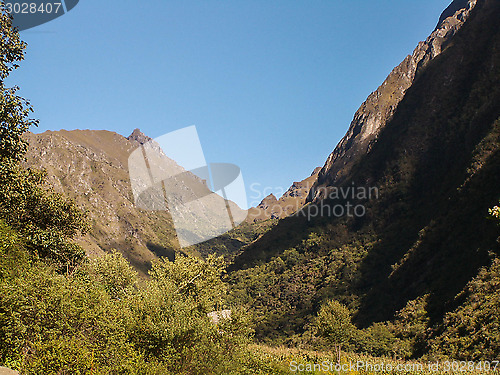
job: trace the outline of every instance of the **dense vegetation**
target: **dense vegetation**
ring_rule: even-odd
[[[196,256],[200,256],[204,258],[211,254],[225,257],[226,263],[231,263],[234,258],[238,253],[241,248],[251,243],[259,238],[277,224],[277,219],[269,219],[264,221],[260,221],[252,223],[244,222],[235,228],[228,232],[210,240],[206,241],[184,249],[185,252]]]
[[[246,348],[250,333],[245,315],[234,309],[230,320],[223,320],[217,324],[211,322],[207,313],[223,306],[225,289],[220,277],[222,268],[220,259],[212,258],[205,262],[181,256],[176,262],[160,261],[154,264],[149,281],[141,282],[137,274],[120,254],[114,253],[93,261],[85,260],[68,273],[59,273],[51,266],[27,253],[20,244],[18,235],[2,223],[0,234],[2,243],[0,272],[0,363],[33,374],[105,374],[109,373],[140,374],[193,374],[252,373],[258,366],[249,355]]]

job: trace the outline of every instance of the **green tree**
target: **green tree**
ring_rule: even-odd
[[[7,159],[20,160],[26,149],[26,142],[21,138],[22,134],[32,126],[36,126],[39,121],[29,118],[30,114],[33,110],[29,102],[25,99],[17,95],[18,87],[16,86],[9,88],[5,86],[5,80],[10,74],[14,70],[19,67],[18,63],[24,59],[26,44],[21,40],[18,31],[12,25],[12,19],[6,10],[3,1],[0,5],[0,36],[1,40],[0,53],[0,161]]]
[[[66,199],[62,195],[52,192],[46,181],[46,173],[38,171],[25,169],[13,162],[0,163],[0,218],[19,233],[25,241],[26,245],[35,255],[54,263],[57,267],[62,269],[74,265],[83,259],[85,254],[81,247],[71,242],[71,238],[79,233],[84,233],[88,228],[85,213],[78,208],[73,201]]]
[[[359,335],[356,339],[356,346],[359,351],[367,353],[374,356],[393,356],[404,357],[408,356],[408,346],[405,347],[404,342],[396,338],[389,328],[387,323],[378,323],[374,323],[374,324],[367,328],[359,331]],[[407,350],[402,351],[403,348]]]
[[[320,336],[325,338],[333,344],[336,350],[338,360],[340,363],[340,353],[342,346],[348,344],[357,333],[357,328],[352,324],[349,310],[343,305],[337,301],[331,300],[322,306],[314,322],[317,332]]]
[[[79,262],[84,256],[83,249],[69,240],[79,233],[84,233],[88,228],[84,215],[74,203],[51,191],[46,184],[46,173],[23,168],[20,164],[28,144],[22,137],[29,127],[38,125],[38,121],[30,118],[33,109],[27,100],[17,95],[18,87],[5,87],[5,80],[24,58],[26,44],[20,39],[18,31],[12,26],[12,18],[0,2],[0,35],[1,39],[0,54],[0,218],[13,229],[18,232],[32,252],[55,263],[59,268],[64,269]]]
[[[408,348],[411,348],[412,355],[421,356],[427,349],[427,345],[431,331],[429,327],[429,322],[430,320],[426,309],[429,297],[429,293],[415,299],[408,301],[405,307],[396,313],[394,322],[391,324],[391,328],[394,334],[404,342],[406,343]],[[399,352],[405,356],[409,356],[411,352],[407,351],[406,354]]]

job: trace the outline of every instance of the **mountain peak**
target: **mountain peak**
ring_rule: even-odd
[[[324,189],[318,189],[322,187],[339,185],[349,174],[354,165],[371,149],[376,142],[381,131],[392,118],[396,110],[415,80],[427,67],[430,61],[438,56],[469,18],[479,0],[454,0],[442,14],[438,26],[425,41],[419,42],[412,54],[407,56],[399,66],[395,67],[383,83],[375,92],[371,93],[355,114],[348,131],[329,156],[325,164],[319,173],[317,183],[312,191],[319,194],[309,194],[308,201],[324,199]]]
[[[135,141],[141,144],[141,145],[147,142],[152,140],[152,138],[148,137],[148,136],[141,132],[139,128],[137,128],[133,130],[133,132],[126,138],[130,141]]]
[[[271,194],[264,198],[258,206],[259,207],[264,208],[268,208],[269,206],[270,205],[275,203],[278,201],[275,195],[271,193]]]
[[[316,167],[313,171],[310,176],[313,176],[318,175],[322,168],[323,167]]]
[[[453,17],[457,11],[470,9],[469,2],[471,1],[467,0],[454,0],[443,12],[440,17],[438,24],[435,29],[441,28],[440,27],[445,19],[446,20],[449,17]]]

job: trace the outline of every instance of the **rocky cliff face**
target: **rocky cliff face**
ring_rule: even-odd
[[[126,139],[132,142],[136,142],[141,145],[142,145],[152,140],[152,138],[151,138],[140,131],[141,130],[137,128],[133,130],[133,131]]]
[[[448,43],[465,22],[476,5],[477,0],[455,0],[443,13],[436,28],[426,40],[419,43],[411,55],[407,56],[402,63],[393,70],[379,88],[368,97],[355,114],[347,133],[329,156],[319,174],[315,188],[308,197],[308,201],[323,198],[325,190],[318,187],[338,185],[349,173],[352,167],[362,156],[368,152],[382,130],[392,117],[397,107],[416,78],[425,68],[427,64],[437,56],[447,47]]]
[[[247,222],[255,222],[270,219],[279,219],[284,218],[293,214],[302,208],[306,202],[306,199],[311,189],[314,185],[318,177],[318,174],[321,168],[317,166],[310,176],[303,180],[293,183],[287,191],[278,199],[272,194],[264,198],[258,206],[250,209],[247,218]]]

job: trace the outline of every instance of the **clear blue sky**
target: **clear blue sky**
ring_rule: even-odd
[[[269,186],[278,194],[293,182],[307,177],[316,166],[321,166],[348,128],[354,113],[367,96],[380,85],[389,72],[433,30],[442,11],[451,0],[359,0],[187,1],[152,0],[147,2],[82,0],[73,10],[52,22],[20,33],[28,44],[27,57],[8,83],[20,85],[22,95],[30,99],[41,122],[36,132],[63,129],[106,129],[128,136],[136,126],[153,138],[188,125],[196,125],[208,162],[230,162],[240,166],[248,189],[249,202],[260,198],[249,187],[260,183],[260,191]]]

